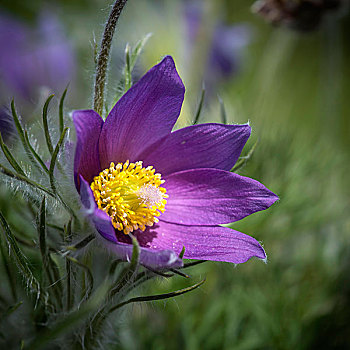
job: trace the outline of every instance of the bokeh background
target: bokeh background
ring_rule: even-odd
[[[317,10],[282,19],[273,25],[268,20],[272,16],[254,14],[251,9],[254,1],[240,0],[184,1],[130,0],[122,15],[116,32],[109,74],[108,96],[111,104],[124,63],[124,49],[127,42],[133,45],[148,33],[152,33],[134,72],[135,81],[166,54],[172,55],[186,87],[186,97],[178,127],[192,123],[200,99],[203,83],[206,91],[200,122],[222,121],[224,107],[227,123],[251,123],[253,133],[243,155],[258,141],[253,155],[239,173],[257,179],[280,196],[280,201],[267,211],[255,214],[233,225],[234,229],[250,234],[263,243],[268,256],[267,265],[256,259],[235,267],[231,264],[207,262],[187,270],[192,279],[178,277],[167,280],[161,279],[138,290],[139,294],[155,294],[185,287],[206,276],[206,283],[198,290],[169,301],[130,306],[117,321],[109,323],[109,331],[117,334],[119,343],[110,345],[109,349],[310,349],[350,349],[350,221],[349,217],[350,89],[350,20],[347,9],[347,1],[333,1],[340,6],[335,10]],[[91,108],[94,61],[94,42],[99,42],[104,22],[108,15],[111,1],[101,0],[38,1],[2,0],[0,6],[0,103],[6,107],[14,96],[21,111],[26,111],[27,123],[36,123],[43,100],[49,92],[61,94],[68,83],[67,110]],[[10,27],[12,32],[11,41],[3,35]],[[265,1],[265,5],[273,6],[275,1]]]

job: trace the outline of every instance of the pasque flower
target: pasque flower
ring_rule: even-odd
[[[186,50],[187,54],[193,55],[193,48],[203,42],[203,35],[207,34],[209,43],[207,50],[207,55],[205,64],[204,79],[208,88],[212,88],[215,84],[231,78],[237,73],[241,63],[244,50],[248,45],[251,40],[251,29],[248,25],[243,23],[232,25],[228,25],[219,19],[214,24],[211,33],[206,33],[208,25],[205,16],[205,3],[202,1],[187,1],[184,3],[185,13],[185,21],[186,35],[188,47]]]
[[[7,140],[13,136],[15,128],[12,117],[6,107],[0,106],[0,133],[3,139]]]
[[[75,62],[73,50],[68,40],[63,33],[62,25],[55,16],[50,12],[44,12],[39,16],[37,26],[33,28],[7,15],[0,13],[0,44],[3,49],[0,56],[0,75],[1,79],[0,84],[1,94],[4,101],[11,97],[15,96],[16,100],[20,97],[23,101],[32,103],[35,96],[39,89],[44,87],[56,92],[62,91],[69,82],[73,79]]]
[[[181,266],[180,251],[185,247],[184,258],[242,263],[254,256],[262,259],[266,258],[264,250],[254,238],[221,225],[237,221],[255,212],[266,209],[279,198],[257,181],[230,172],[251,133],[249,125],[225,125],[212,123],[192,126],[171,132],[181,110],[185,88],[177,72],[172,58],[168,56],[151,69],[117,102],[105,121],[93,110],[76,110],[73,115],[77,138],[75,161],[75,182],[85,209],[103,240],[118,257],[125,260],[131,258],[132,248],[129,232],[136,237],[140,246],[140,264],[155,268]]]

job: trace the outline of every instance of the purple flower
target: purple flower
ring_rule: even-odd
[[[73,117],[77,136],[74,170],[76,185],[86,212],[91,218],[99,234],[118,257],[125,260],[131,258],[132,248],[131,241],[127,233],[132,232],[141,246],[140,263],[155,268],[182,266],[178,256],[184,245],[185,249],[184,258],[242,263],[254,256],[262,259],[266,258],[264,250],[254,238],[220,225],[237,221],[255,212],[266,209],[279,198],[257,181],[230,172],[250,135],[250,127],[246,125],[203,124],[191,126],[171,132],[181,110],[185,88],[177,72],[172,58],[168,56],[149,71],[117,102],[105,121],[93,110],[74,111]]]
[[[20,97],[30,103],[38,92],[41,87],[50,88],[53,92],[62,91],[67,84],[72,80],[74,72],[74,56],[72,48],[66,37],[63,34],[62,27],[55,17],[47,13],[43,13],[39,18],[37,28],[31,28],[16,20],[0,13],[0,47],[7,48],[1,51],[0,60],[0,76],[3,83],[1,95],[8,97],[13,97],[9,94],[14,94],[16,98]]]
[[[221,80],[229,79],[237,72],[240,61],[242,50],[246,47],[250,40],[251,35],[251,31],[249,26],[245,24],[233,25],[226,25],[218,20],[214,25],[211,33],[206,33],[207,27],[204,16],[204,6],[203,2],[193,1],[185,2],[185,18],[186,22],[188,43],[189,47],[187,51],[192,55],[193,47],[203,41],[203,34],[210,35],[208,47],[205,65],[205,77],[204,79],[209,87]]]
[[[14,134],[15,130],[15,128],[12,117],[11,117],[10,113],[6,107],[4,107],[0,106],[0,133],[3,139],[6,140],[10,139]]]

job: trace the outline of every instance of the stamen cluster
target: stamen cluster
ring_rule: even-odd
[[[112,161],[109,167],[96,176],[90,186],[93,192],[98,208],[107,213],[112,219],[112,224],[117,230],[122,231],[126,234],[138,229],[144,231],[147,226],[151,226],[159,221],[157,217],[165,211],[166,197],[166,188],[160,187],[164,182],[161,178],[161,174],[155,173],[155,169],[151,166],[144,168],[141,161],[133,163],[126,162],[115,165]]]

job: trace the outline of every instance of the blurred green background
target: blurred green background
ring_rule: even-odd
[[[115,39],[109,77],[109,95],[113,96],[123,63],[123,49],[128,41],[133,45],[147,33],[153,33],[137,66],[138,77],[167,53],[172,55],[186,87],[186,99],[178,126],[191,124],[199,100],[202,81],[207,69],[206,62],[214,22],[221,21],[227,26],[245,23],[250,29],[250,38],[240,53],[235,73],[209,86],[201,121],[220,121],[220,106],[217,94],[223,99],[229,124],[250,122],[254,132],[243,154],[258,140],[256,151],[239,174],[257,179],[280,196],[280,201],[267,211],[255,214],[233,225],[235,229],[251,235],[263,243],[268,256],[267,265],[256,259],[235,267],[231,264],[207,262],[188,271],[192,278],[188,280],[178,277],[146,285],[137,294],[156,294],[184,287],[206,276],[206,283],[198,290],[170,301],[130,306],[121,319],[109,325],[109,332],[117,334],[120,342],[110,345],[109,349],[314,349],[350,349],[350,246],[349,192],[350,70],[350,16],[326,16],[319,29],[306,33],[272,26],[250,11],[251,2],[244,0],[221,0],[203,1],[204,11],[201,37],[189,51],[183,1],[130,0],[120,20]],[[51,1],[49,8],[62,22],[67,37],[73,44],[77,59],[76,77],[68,97],[68,109],[90,108],[93,77],[93,38],[99,41],[111,2],[103,0]],[[46,1],[23,2],[2,0],[1,9],[32,25],[42,9],[48,5]]]

